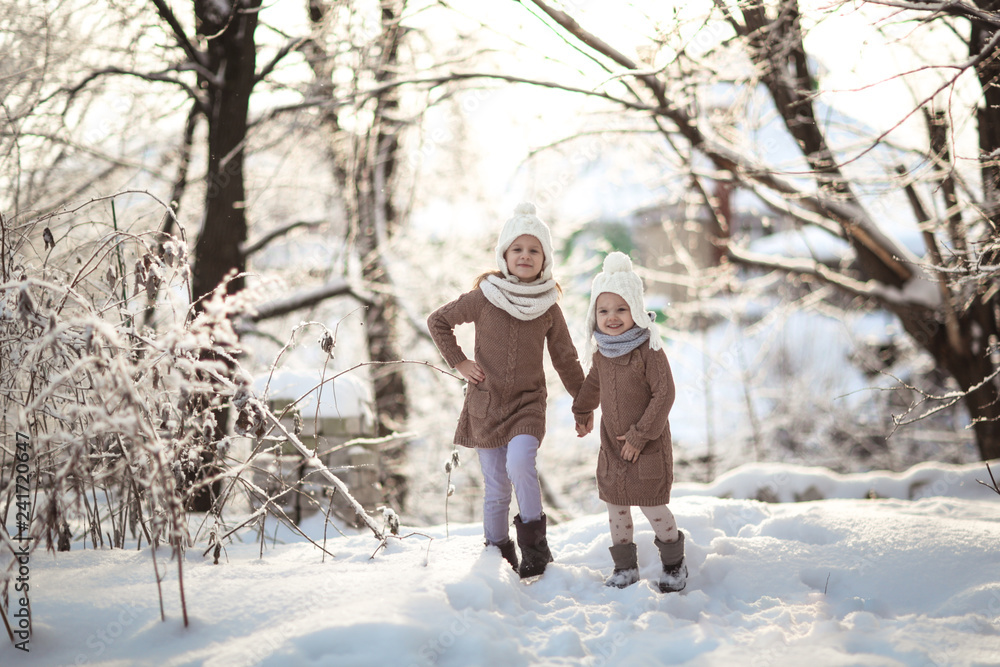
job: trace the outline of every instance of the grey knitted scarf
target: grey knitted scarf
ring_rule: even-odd
[[[622,356],[637,348],[650,339],[650,330],[639,326],[633,326],[630,330],[618,335],[607,335],[595,329],[594,335],[599,351],[606,357],[612,358]]]

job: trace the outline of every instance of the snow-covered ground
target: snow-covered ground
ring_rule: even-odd
[[[163,551],[159,559],[166,619],[162,622],[150,550],[93,551],[80,548],[57,556],[39,551],[30,557],[30,594],[36,629],[26,654],[5,642],[0,648],[0,665],[210,665],[230,667],[257,665],[723,665],[996,665],[1000,652],[1000,497],[976,481],[989,479],[985,467],[926,464],[901,474],[834,475],[822,469],[769,465],[740,467],[710,485],[678,484],[671,506],[688,537],[689,587],[680,594],[662,595],[648,581],[658,570],[651,532],[640,512],[635,512],[642,582],[621,591],[601,585],[611,568],[606,516],[596,513],[553,526],[549,536],[557,561],[534,583],[521,583],[495,552],[483,550],[480,524],[407,528],[380,550],[371,533],[353,531],[327,538],[332,557],[282,530],[261,549],[252,534],[227,547],[218,566],[194,547],[186,555],[183,576],[190,626],[182,627],[176,566]],[[823,496],[823,500],[770,504],[753,500],[764,488],[779,500]],[[313,538],[322,539],[321,525],[307,526]]]

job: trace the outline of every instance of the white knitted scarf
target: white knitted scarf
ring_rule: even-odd
[[[546,312],[558,300],[558,292],[555,281],[551,279],[537,283],[516,283],[501,277],[489,275],[480,284],[480,288],[488,300],[494,305],[520,320],[525,321],[533,320]]]

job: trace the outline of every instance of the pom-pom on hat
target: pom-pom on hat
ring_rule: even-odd
[[[508,280],[519,282],[518,278],[509,273],[504,255],[515,239],[524,234],[533,236],[541,242],[544,255],[544,261],[539,281],[544,281],[552,279],[553,254],[550,230],[546,224],[536,216],[535,205],[526,201],[515,206],[514,216],[507,220],[500,233],[496,247],[496,257],[498,268]]]
[[[662,345],[659,333],[654,321],[654,313],[647,312],[644,307],[644,293],[641,278],[634,272],[630,258],[622,252],[614,251],[606,257],[603,264],[603,271],[595,276],[592,285],[587,324],[591,336],[596,327],[596,301],[601,293],[612,293],[622,297],[630,308],[632,318],[636,325],[650,330],[650,347],[654,350],[660,349]]]

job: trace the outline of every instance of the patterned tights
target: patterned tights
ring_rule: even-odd
[[[647,518],[656,536],[662,542],[675,542],[678,538],[678,531],[676,521],[672,513],[665,504],[660,506],[639,507]],[[632,543],[634,529],[631,510],[631,506],[621,506],[608,503],[609,519],[612,540],[615,545]]]

